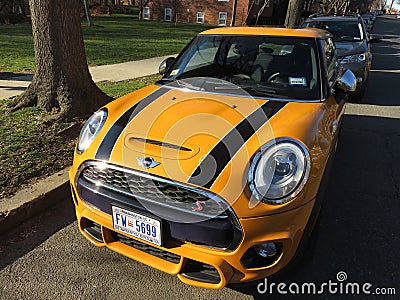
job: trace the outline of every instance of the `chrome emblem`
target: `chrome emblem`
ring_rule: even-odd
[[[140,166],[146,169],[153,168],[159,165],[161,163],[156,161],[151,157],[146,157],[144,158],[139,158],[137,159],[139,166]]]

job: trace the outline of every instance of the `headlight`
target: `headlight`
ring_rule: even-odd
[[[357,54],[348,56],[344,56],[341,60],[341,63],[349,63],[360,62],[364,62],[366,59],[366,53],[360,53],[362,54]]]
[[[105,109],[101,109],[93,114],[86,122],[83,127],[80,133],[77,146],[77,152],[80,154],[84,152],[90,145],[94,139],[97,135],[104,124],[107,118],[107,110]]]
[[[253,194],[258,200],[268,204],[278,205],[288,202],[300,192],[308,178],[311,164],[309,154],[306,148],[300,142],[286,138],[275,140],[275,143],[265,145],[254,157],[251,163],[249,173],[249,186]]]

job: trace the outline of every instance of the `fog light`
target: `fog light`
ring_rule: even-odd
[[[244,267],[249,269],[252,268],[258,268],[270,266],[277,262],[281,258],[283,249],[283,243],[279,241],[275,242],[267,242],[255,245],[249,248],[243,256],[242,255],[241,261]]]
[[[266,258],[275,256],[276,255],[277,249],[275,243],[271,242],[266,243],[260,244],[254,246],[254,249],[256,253],[262,257]]]

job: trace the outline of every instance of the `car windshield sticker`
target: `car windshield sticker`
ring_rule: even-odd
[[[172,70],[170,75],[173,76],[177,74],[178,74],[179,70],[180,69],[174,69],[176,70]]]
[[[289,84],[292,86],[307,86],[306,79],[305,77],[289,77]]]

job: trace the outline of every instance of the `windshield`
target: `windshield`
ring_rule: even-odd
[[[312,21],[304,23],[302,27],[309,27],[323,29],[329,31],[333,35],[333,39],[335,42],[340,41],[348,41],[352,42],[357,41],[363,41],[364,37],[362,25],[360,22],[354,21]]]
[[[318,61],[316,55],[316,40],[311,38],[256,36],[199,35],[195,38],[165,75],[159,83],[166,83],[172,81],[180,82],[184,79],[190,79],[202,77],[212,77],[232,83],[254,96],[261,96],[307,100],[313,100],[320,99],[320,85]],[[218,92],[221,88],[215,87],[214,92]],[[196,85],[192,79],[190,85]]]

